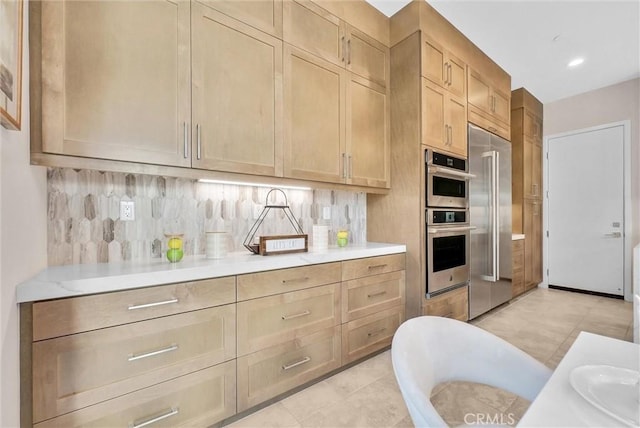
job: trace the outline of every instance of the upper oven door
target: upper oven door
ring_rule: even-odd
[[[474,176],[466,172],[466,160],[455,158],[449,156],[426,150],[425,154],[426,176],[426,203],[427,207],[466,208],[468,205],[468,189],[469,185],[468,180]]]

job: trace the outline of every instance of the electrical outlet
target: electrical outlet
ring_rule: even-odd
[[[135,206],[133,201],[120,201],[120,220],[125,221],[131,221],[135,220]]]
[[[331,218],[331,207],[327,206],[326,206],[324,207],[323,208],[323,214],[322,216],[323,220],[330,220]]]

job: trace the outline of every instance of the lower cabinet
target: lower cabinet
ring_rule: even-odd
[[[341,364],[340,355],[341,344],[340,339],[340,326],[335,326],[250,354],[238,358],[237,376],[238,394],[238,412],[242,411],[338,368]]]
[[[512,244],[512,297],[515,297],[525,292],[525,280],[524,271],[525,257],[524,259],[525,242],[524,238],[519,240],[514,240]]]
[[[84,408],[34,425],[39,428],[58,427],[62,428],[77,427],[124,427],[139,428],[157,423],[157,426],[178,427],[207,426],[213,422],[229,417],[236,413],[236,390],[235,386],[236,362],[232,360],[212,367],[188,374],[166,382]]]
[[[80,426],[141,428],[147,426],[210,426],[388,346],[405,315],[405,254],[394,254],[214,279],[25,304],[21,308],[21,360],[32,363],[29,378],[23,377],[22,391],[31,391],[30,401],[22,401],[23,413],[35,427],[76,427]]]
[[[468,286],[464,286],[429,299],[428,299],[423,307],[423,315],[429,315],[447,317],[467,322],[468,318]]]

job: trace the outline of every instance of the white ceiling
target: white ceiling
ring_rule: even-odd
[[[640,0],[601,0],[597,1],[573,0],[430,0],[430,4],[490,57],[512,76],[512,89],[524,87],[544,103],[553,101],[634,78],[640,77]],[[406,5],[408,0],[366,0],[389,17]],[[585,61],[581,66],[571,69],[567,67],[568,62],[578,56],[584,57]]]

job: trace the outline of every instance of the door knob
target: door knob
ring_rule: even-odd
[[[609,233],[604,235],[605,237],[618,238],[622,237],[622,236],[621,232],[612,232],[614,233]]]

